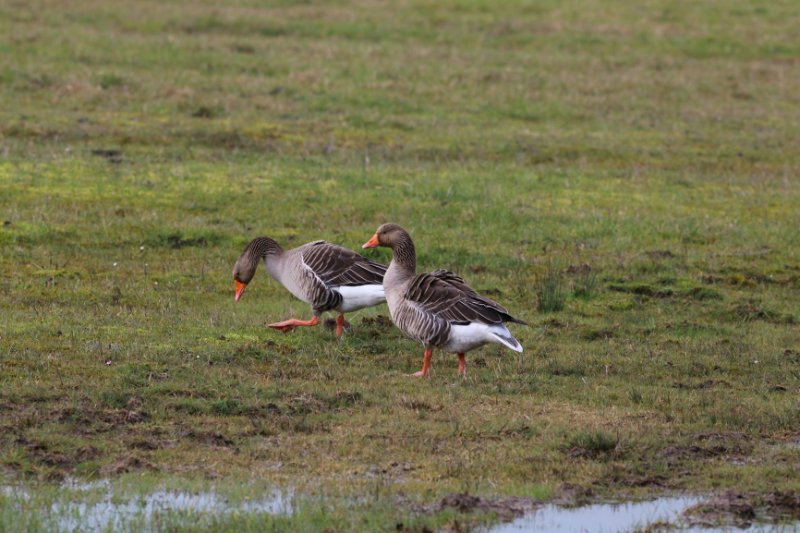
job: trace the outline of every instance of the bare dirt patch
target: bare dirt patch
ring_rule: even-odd
[[[674,380],[672,386],[677,389],[696,390],[708,389],[720,387],[725,388],[730,388],[731,384],[724,380],[707,379],[699,382],[691,383],[686,383],[682,381]]]
[[[587,274],[592,270],[591,266],[587,263],[584,263],[576,265],[569,265],[565,271],[569,275]]]
[[[685,446],[679,445],[673,445],[666,447],[663,451],[664,458],[678,460],[691,460],[713,458],[729,458],[732,456],[739,456],[746,455],[751,451],[747,447],[736,444],[726,445],[725,443],[709,446],[689,445]]]
[[[674,292],[671,288],[660,288],[645,284],[640,283],[638,284],[611,284],[607,287],[612,291],[619,292],[660,299],[673,297]]]
[[[155,465],[142,458],[134,456],[128,456],[120,459],[113,463],[102,468],[101,473],[106,476],[119,475],[125,473],[145,470],[156,471],[160,470]]]
[[[689,508],[683,514],[690,524],[708,527],[724,525],[745,528],[750,526],[756,517],[755,507],[746,495],[732,491],[727,491],[704,502]]]
[[[594,495],[594,491],[590,487],[586,487],[581,485],[569,483],[564,483],[559,487],[560,493],[559,497],[555,501],[555,503],[568,506],[577,506],[589,504]]]
[[[521,497],[499,498],[493,498],[477,496],[466,493],[452,493],[445,496],[439,501],[432,504],[420,506],[416,510],[420,512],[431,513],[437,512],[447,509],[452,509],[462,513],[483,512],[494,512],[503,520],[510,520],[521,516],[542,503],[538,499]]]
[[[667,259],[672,258],[676,256],[672,251],[668,250],[653,250],[646,252],[647,256],[654,260]]]
[[[711,498],[686,510],[683,514],[689,524],[707,527],[717,527],[722,526],[746,528],[757,521],[768,522],[777,522],[791,520],[800,520],[800,493],[793,491],[779,491],[762,494],[729,490]]]
[[[219,448],[232,448],[236,449],[235,442],[224,434],[214,431],[206,431],[190,429],[182,433],[182,437],[190,439],[196,442],[204,444],[208,446]]]
[[[442,406],[438,405],[433,405],[427,402],[413,398],[409,398],[401,397],[398,402],[398,405],[404,408],[418,412],[423,411],[427,411],[434,412],[442,410]]]
[[[793,491],[776,491],[763,496],[761,500],[766,514],[772,519],[781,520],[800,520],[800,493]]]
[[[619,466],[615,466],[603,477],[595,481],[595,485],[602,486],[623,487],[630,488],[639,487],[662,488],[667,488],[671,487],[674,481],[664,475],[639,472],[634,469]]]
[[[74,466],[76,462],[74,459],[69,457],[61,451],[53,449],[46,443],[36,440],[20,437],[15,440],[16,445],[23,447],[29,461],[33,463],[55,468],[59,470],[71,470]]]

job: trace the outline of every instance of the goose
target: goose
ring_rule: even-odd
[[[440,269],[430,273],[416,274],[416,257],[414,244],[408,232],[397,224],[383,224],[361,248],[390,247],[394,254],[383,280],[386,298],[392,320],[396,326],[411,338],[420,342],[425,348],[422,369],[411,376],[426,377],[429,371],[433,348],[438,348],[449,353],[456,353],[458,357],[458,373],[463,377],[466,373],[465,353],[488,343],[498,343],[520,353],[524,349],[507,328],[503,322],[526,323],[511,316],[506,309],[495,302],[477,293],[465,283],[464,279],[449,271]]]
[[[267,325],[282,332],[288,332],[299,326],[317,326],[322,312],[334,310],[338,312],[335,333],[340,338],[345,326],[344,313],[386,302],[382,282],[387,267],[364,257],[352,250],[319,240],[285,251],[270,237],[257,237],[248,244],[234,266],[235,301],[238,302],[255,273],[258,264],[262,259],[269,274],[297,298],[311,305],[313,316],[310,320],[291,319]]]

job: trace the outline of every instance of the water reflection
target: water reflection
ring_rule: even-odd
[[[551,531],[572,532],[589,532],[593,533],[635,531],[656,523],[676,522],[683,510],[701,501],[700,497],[672,497],[640,502],[630,502],[614,504],[595,504],[581,507],[567,508],[554,505],[546,505],[537,510],[509,523],[503,524],[491,529],[492,533],[547,532]],[[705,532],[711,531],[704,528]]]

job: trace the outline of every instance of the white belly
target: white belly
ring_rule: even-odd
[[[353,311],[380,304],[386,301],[383,285],[374,284],[372,285],[348,286],[333,287],[332,289],[338,291],[342,296],[342,302],[337,310],[341,312],[346,312]]]
[[[451,329],[450,336],[446,344],[442,347],[443,351],[454,353],[463,353],[474,349],[488,343],[495,343],[504,345],[513,350],[521,352],[523,347],[513,337],[504,325],[500,324],[490,325],[479,323],[471,323],[467,325],[451,325]]]
[[[463,353],[469,351],[489,342],[497,342],[495,338],[489,334],[489,326],[484,324],[476,323],[472,323],[468,325],[451,325],[451,332],[447,343],[442,348],[444,351],[452,353]]]

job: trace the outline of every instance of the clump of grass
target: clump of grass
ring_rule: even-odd
[[[718,291],[714,289],[705,287],[694,287],[687,292],[688,296],[695,300],[703,301],[708,300],[720,300],[724,299],[723,295]]]
[[[589,300],[593,298],[597,295],[598,287],[598,279],[596,271],[590,268],[585,268],[580,271],[577,278],[574,283],[573,290],[573,295],[577,298],[585,300]]]
[[[757,299],[748,299],[735,304],[730,313],[731,317],[735,320],[737,319],[745,321],[763,320],[766,321],[780,321],[780,314],[764,306]]]
[[[177,230],[162,230],[153,235],[145,241],[148,246],[153,247],[161,247],[175,249],[179,249],[189,247],[204,247],[216,245],[224,240],[224,236],[218,232],[212,231],[192,231],[184,232]]]
[[[125,79],[121,76],[113,74],[106,73],[99,76],[96,82],[104,89],[109,89],[122,86],[125,84]]]
[[[618,438],[606,432],[599,431],[582,431],[575,434],[569,439],[567,445],[570,455],[578,457],[588,457],[593,458],[608,454],[617,449],[619,442]]]
[[[616,292],[621,292],[654,298],[668,298],[674,295],[674,291],[670,288],[659,288],[646,283],[616,283],[609,285],[609,289]]]
[[[211,413],[221,416],[233,416],[242,414],[246,411],[240,400],[228,398],[228,399],[217,400],[210,403]]]
[[[104,391],[100,396],[102,402],[111,408],[123,408],[127,405],[131,398],[129,394],[122,392],[108,391]]]
[[[591,328],[586,330],[581,334],[581,338],[588,341],[592,341],[604,339],[609,339],[614,337],[614,331],[610,329],[606,328]]]
[[[219,110],[211,106],[201,105],[191,112],[191,116],[197,118],[216,118],[221,114]]]
[[[637,405],[642,403],[643,399],[644,399],[642,394],[639,390],[634,388],[629,391],[629,399],[632,403],[637,404]]]
[[[544,274],[538,277],[536,284],[536,290],[538,298],[538,310],[542,312],[557,312],[564,309],[567,294],[563,274],[557,264],[550,262]]]
[[[571,447],[579,447],[600,452],[607,452],[613,450],[617,444],[617,439],[613,436],[603,431],[583,432],[583,431],[575,434],[570,441]]]

